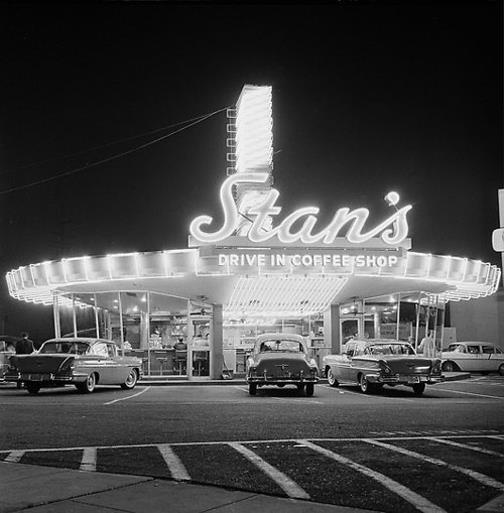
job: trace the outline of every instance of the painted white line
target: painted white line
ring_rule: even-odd
[[[287,476],[264,460],[252,451],[241,444],[236,442],[229,442],[228,445],[234,449],[255,465],[275,482],[290,498],[305,499],[310,499],[309,494]]]
[[[307,440],[298,440],[298,442],[303,444],[315,451],[329,458],[349,467],[354,470],[363,474],[377,481],[383,486],[393,493],[398,495],[411,504],[417,509],[424,513],[447,513],[443,509],[432,503],[425,498],[406,487],[384,475],[343,456],[320,446],[312,443]]]
[[[182,462],[179,458],[173,451],[169,444],[161,444],[157,446],[160,453],[167,465],[172,475],[175,480],[184,481],[190,481],[190,477],[185,467]]]
[[[170,447],[179,446],[207,446],[228,444],[235,441],[225,440],[219,441],[203,441],[181,442],[170,442]],[[36,452],[49,452],[82,450],[88,448],[84,446],[73,446],[71,447],[41,448],[25,449],[23,453]],[[243,440],[238,441],[238,443],[245,444],[267,444],[296,442],[296,439],[277,439]],[[156,447],[160,444],[151,444],[146,443],[142,444],[130,444],[114,445],[98,446],[97,449],[112,449],[135,448]],[[464,435],[449,435],[450,439],[483,438],[490,438],[500,440],[504,440],[504,435],[474,434],[466,434]],[[320,442],[324,441],[331,442],[344,442],[370,440],[369,438],[348,437],[336,438],[309,438],[314,442]],[[408,436],[381,436],[374,439],[382,441],[413,440],[421,440],[428,437]],[[0,450],[0,454],[4,454],[19,451],[11,450]],[[427,435],[433,436],[432,431]],[[447,438],[439,436],[436,438]]]
[[[466,475],[483,484],[501,491],[504,491],[504,483],[497,481],[491,477],[469,469],[461,467],[457,465],[450,464],[445,461],[412,451],[393,445],[369,439],[363,439],[364,442],[397,452],[401,454],[415,458],[425,462],[439,466],[442,466]]]
[[[241,386],[235,385],[234,388],[244,391],[248,393],[248,389],[246,388]]]
[[[22,456],[25,454],[25,451],[18,450],[14,450],[14,451],[9,452],[8,456],[2,461],[6,462],[17,463],[21,460]]]
[[[110,405],[120,401],[122,401],[130,399],[134,397],[136,397],[144,393],[150,389],[152,387],[148,386],[147,387],[135,394],[117,399],[104,403],[104,405]]]
[[[486,449],[466,444],[464,444],[450,440],[445,439],[441,439],[434,437],[428,437],[427,439],[444,444],[465,449],[467,449],[484,454],[489,455],[500,457],[504,457],[504,454],[499,452]]]
[[[482,394],[452,390],[448,389],[444,389],[436,387],[436,389],[434,390],[449,392],[456,394],[460,394],[476,396],[490,398],[502,400],[504,400],[504,396],[498,396]]]
[[[80,470],[85,471],[95,472],[96,470],[97,449],[94,447],[83,448],[82,461],[81,459]]]

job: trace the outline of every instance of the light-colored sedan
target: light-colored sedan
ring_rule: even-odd
[[[479,372],[499,372],[499,374],[504,376],[504,351],[499,347],[494,344],[480,341],[464,341],[450,344],[446,350],[442,352],[442,369],[446,372],[456,371]]]

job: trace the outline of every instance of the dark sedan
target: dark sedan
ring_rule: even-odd
[[[306,343],[302,336],[293,334],[272,333],[274,334],[264,334],[257,337],[253,352],[247,362],[247,379],[250,395],[255,395],[258,387],[273,385],[280,387],[290,384],[295,385],[301,393],[304,389],[307,396],[312,396],[314,392],[314,386],[318,379],[318,369],[314,360],[309,357]]]

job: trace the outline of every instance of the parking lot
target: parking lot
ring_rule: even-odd
[[[97,471],[151,476],[234,488],[269,494],[383,511],[405,511],[454,512],[473,511],[504,494],[504,378],[496,375],[475,376],[468,380],[449,382],[427,388],[424,397],[415,397],[409,388],[386,389],[382,395],[365,395],[350,387],[331,388],[326,385],[317,385],[314,398],[300,397],[294,389],[270,389],[250,398],[245,385],[139,387],[129,392],[103,387],[91,395],[80,395],[72,388],[43,390],[37,397],[8,386],[0,386],[1,428],[0,457],[6,461]]]

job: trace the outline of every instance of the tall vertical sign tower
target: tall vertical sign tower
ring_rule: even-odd
[[[228,110],[228,116],[229,122],[227,128],[228,134],[227,145],[230,151],[227,155],[228,164],[227,174],[240,173],[269,173],[269,179],[266,183],[256,184],[239,184],[236,189],[236,201],[238,210],[240,214],[240,221],[237,231],[237,235],[246,235],[251,224],[248,212],[254,206],[258,205],[270,190],[272,183],[273,158],[272,109],[272,86],[263,86],[245,85],[237,101],[236,108]],[[270,217],[264,221],[263,228],[267,230],[271,229],[272,221]]]

